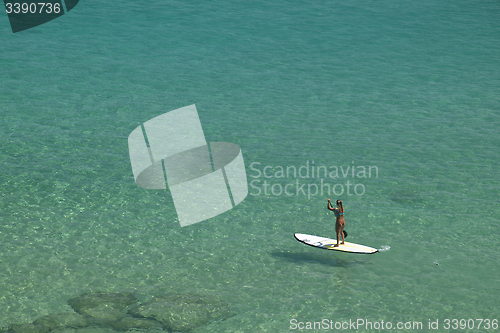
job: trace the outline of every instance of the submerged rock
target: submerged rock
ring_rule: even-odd
[[[207,324],[212,321],[225,319],[229,317],[230,313],[230,309],[226,303],[215,297],[210,296],[192,295],[166,294],[155,297],[151,300],[140,305],[132,307],[128,312],[134,316],[154,319],[161,323],[163,327],[170,331],[189,331],[193,329]]]
[[[45,333],[49,331],[50,330],[46,327],[41,325],[36,325],[32,323],[28,323],[30,324],[14,324],[10,326],[8,332],[11,333]]]
[[[116,331],[109,327],[99,326],[91,326],[89,327],[79,328],[75,329],[73,328],[57,329],[49,333],[116,333]]]
[[[127,316],[116,322],[110,323],[110,326],[117,330],[125,331],[133,329],[135,330],[140,329],[148,330],[153,329],[162,330],[162,325],[157,321],[152,319],[144,318],[136,318],[131,316]]]
[[[46,327],[48,330],[52,331],[56,329],[63,328],[77,328],[86,326],[87,322],[83,316],[77,313],[71,312],[61,313],[57,314],[49,315],[39,318],[33,322],[33,324]]]
[[[74,298],[68,300],[69,305],[78,313],[84,316],[89,323],[104,323],[120,321],[125,316],[127,311],[127,307],[137,301],[133,294],[123,292],[121,293],[86,293]]]
[[[87,322],[83,316],[73,312],[66,312],[64,313],[54,314],[41,317],[36,320],[32,323],[26,324],[14,324],[10,326],[7,332],[10,333],[45,333],[60,329],[73,328],[80,328],[86,326]]]

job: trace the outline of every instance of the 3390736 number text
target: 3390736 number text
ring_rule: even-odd
[[[17,14],[41,14],[43,13],[50,14],[54,13],[57,14],[61,12],[61,7],[60,3],[40,3],[33,2],[29,3],[6,3],[6,11],[8,15],[12,13]]]

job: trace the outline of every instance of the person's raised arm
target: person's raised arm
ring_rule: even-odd
[[[328,209],[332,211],[334,211],[334,209],[331,205],[330,199],[328,199],[327,208]]]

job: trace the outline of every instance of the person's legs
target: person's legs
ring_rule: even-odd
[[[342,244],[345,244],[344,239],[345,238],[344,235],[343,231],[344,227],[344,225],[341,225],[340,232],[340,233],[342,236]],[[338,244],[338,241],[337,242]]]
[[[340,246],[339,245],[340,235],[340,233],[342,233],[340,224],[338,223],[337,222],[335,227],[336,233],[337,244],[333,246],[336,247]],[[342,234],[342,238],[344,237]]]

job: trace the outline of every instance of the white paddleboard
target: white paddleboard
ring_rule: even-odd
[[[372,254],[378,252],[378,250],[374,248],[349,242],[345,242],[345,244],[340,244],[338,248],[333,246],[338,242],[336,240],[323,237],[316,236],[298,233],[295,233],[294,236],[298,241],[311,246],[329,250],[333,250],[352,253],[367,254]]]

